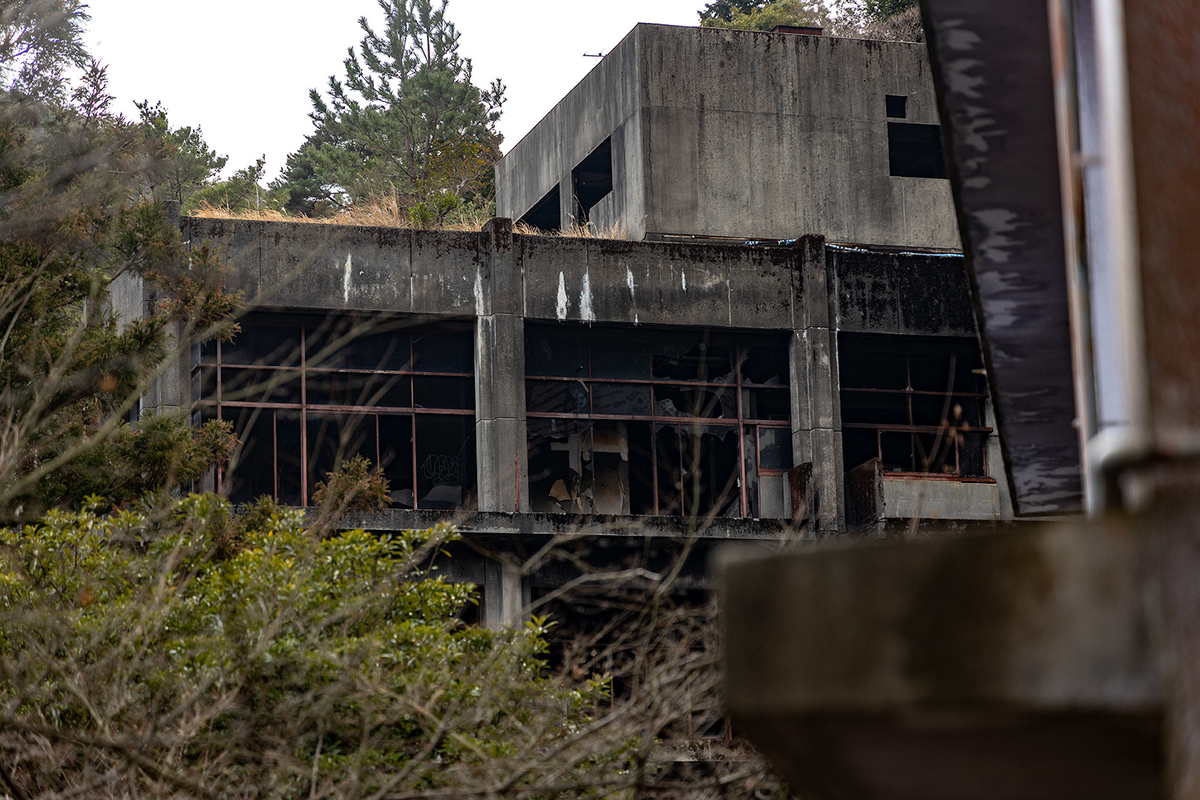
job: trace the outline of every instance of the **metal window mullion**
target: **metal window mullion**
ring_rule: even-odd
[[[415,409],[410,416],[410,448],[412,468],[412,483],[413,501],[412,506],[414,510],[419,509],[419,499],[417,461],[417,415]],[[409,343],[409,365],[415,365],[414,336],[410,335],[408,339]],[[410,374],[409,378],[410,388],[410,400],[415,403],[415,375]]]
[[[743,405],[743,395],[742,378],[743,348],[738,345],[735,349],[735,361],[736,403],[738,422],[737,428],[738,436],[740,505],[742,519],[749,516],[747,489],[745,443],[745,415]]]
[[[683,426],[676,427],[679,456],[680,494],[680,510],[681,516],[687,517],[687,510],[686,502],[687,488],[684,473],[685,463]]]
[[[652,422],[649,425],[651,436],[652,474],[653,498],[653,509],[656,516],[660,515],[659,490],[659,477],[657,445],[657,424]]]
[[[307,396],[306,331],[303,325],[300,325],[300,388],[301,392],[300,419],[301,474],[300,478],[301,498],[300,506],[308,507],[308,478],[309,456],[307,437]]]

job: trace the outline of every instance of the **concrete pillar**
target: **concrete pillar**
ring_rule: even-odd
[[[845,530],[844,488],[836,330],[836,282],[827,265],[823,236],[805,236],[797,245],[797,266],[800,279],[800,295],[795,329],[790,344],[793,458],[796,464],[813,462],[816,526],[819,532],[835,532]]]
[[[528,467],[525,416],[524,361],[524,335],[519,283],[512,244],[512,224],[510,220],[494,219],[483,228],[489,242],[490,260],[479,265],[475,353],[476,423],[478,501],[480,511],[514,512],[528,509]]]
[[[158,379],[149,387],[141,400],[141,410],[152,410],[158,414],[185,412],[190,410],[193,400],[191,393],[191,369],[193,361],[191,348],[184,348],[178,359],[170,359]],[[141,317],[149,317],[162,299],[161,292],[138,277],[132,284],[141,295],[141,306],[137,313]],[[169,353],[178,348],[183,330],[182,324],[175,323],[168,326],[164,343],[165,352]],[[168,224],[175,229],[180,229],[180,204],[173,201],[166,201],[164,207]],[[121,312],[122,321],[129,321],[128,307]]]
[[[559,185],[560,213],[561,225],[564,229],[576,224],[576,201],[574,190],[572,171],[574,165],[568,165],[560,178]]]
[[[527,582],[516,567],[508,563],[489,559],[484,565],[483,598],[481,618],[485,627],[492,630],[523,624],[525,617],[525,610],[529,604],[529,588]]]

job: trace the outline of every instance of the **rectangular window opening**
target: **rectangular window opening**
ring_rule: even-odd
[[[888,122],[889,171],[891,176],[930,178],[948,178],[940,129],[940,125]]]
[[[603,142],[572,171],[572,188],[575,200],[576,210],[575,225],[586,225],[590,220],[590,213],[597,203],[613,190],[613,171],[611,141],[611,137]]]
[[[448,510],[475,507],[475,474],[473,344],[469,328],[457,324],[414,330],[399,320],[336,315],[323,317],[256,312],[244,316],[236,340],[203,351],[192,381],[200,392],[196,410],[200,419],[222,418],[232,422],[240,443],[229,465],[219,477],[220,487],[234,503],[250,503],[264,494],[285,505],[309,505],[319,484],[345,461],[361,454],[388,479],[391,507]]]
[[[844,467],[849,475],[875,461],[882,474],[937,476],[962,479],[987,478],[986,443],[992,429],[986,426],[985,411],[988,394],[985,379],[975,371],[982,365],[977,341],[971,339],[897,336],[842,333],[838,337]]]
[[[530,329],[526,342],[526,382],[530,500],[535,512],[573,514],[788,518],[793,515],[788,472],[793,468],[788,400],[786,342],[770,337],[693,331],[685,334],[647,331],[588,330]]]
[[[885,95],[886,116],[890,118],[903,119],[907,117],[907,95]]]
[[[558,184],[520,218],[519,222],[547,233],[558,232],[561,228],[561,206],[560,189]]]

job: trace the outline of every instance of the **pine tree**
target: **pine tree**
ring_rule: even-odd
[[[380,0],[385,27],[377,34],[364,17],[360,22],[364,35],[357,51],[349,50],[343,80],[331,76],[327,99],[314,89],[310,94],[316,130],[299,150],[289,157],[287,169],[275,186],[289,189],[289,209],[316,209],[321,203],[340,206],[397,194],[417,218],[437,217],[490,184],[490,167],[497,158],[500,137],[495,128],[505,89],[497,79],[484,91],[473,85],[471,61],[459,54],[459,33],[446,15],[447,0]]]
[[[227,157],[218,154],[206,144],[201,127],[171,127],[166,110],[161,103],[150,104],[149,100],[135,103],[140,115],[140,124],[147,147],[159,167],[150,174],[147,191],[151,198],[157,201],[171,200],[182,205],[197,191],[212,184],[227,162]]]
[[[85,22],[89,19],[85,4],[79,0],[3,0],[0,4],[0,90],[25,97],[33,97],[52,104],[65,103],[67,84],[63,75],[72,67],[87,69],[90,60],[81,38]]]

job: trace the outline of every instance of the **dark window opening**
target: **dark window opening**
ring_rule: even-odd
[[[907,117],[907,95],[885,95],[886,116],[892,118],[903,119]]]
[[[891,176],[933,178],[948,178],[939,125],[888,122],[889,169]]]
[[[610,137],[603,142],[572,171],[572,189],[575,197],[576,213],[575,225],[584,225],[589,222],[591,209],[604,197],[613,190],[613,173],[611,143]]]
[[[561,228],[561,208],[560,189],[557,184],[521,218],[519,222],[545,232],[558,232]]]
[[[933,475],[962,478],[987,478],[986,445],[991,429],[986,427],[985,408],[988,396],[977,342],[971,339],[940,339],[861,334],[840,334],[838,341],[844,466],[848,473],[861,465],[877,460],[882,473]]]
[[[361,454],[389,480],[391,505],[398,508],[465,509],[473,507],[475,491],[473,344],[468,330],[457,326],[415,331],[393,321],[342,316],[326,318],[257,313],[243,317],[236,340],[205,348],[193,373],[200,419],[222,418],[232,422],[240,443],[228,467],[218,477],[219,486],[234,503],[246,503],[266,494],[284,505],[308,505],[318,484],[345,461]]]
[[[794,514],[788,472],[792,467],[787,343],[763,337],[694,333],[684,334],[614,331],[567,332],[556,330],[532,331],[526,341],[526,378],[530,494],[533,511],[550,513],[788,518]]]

